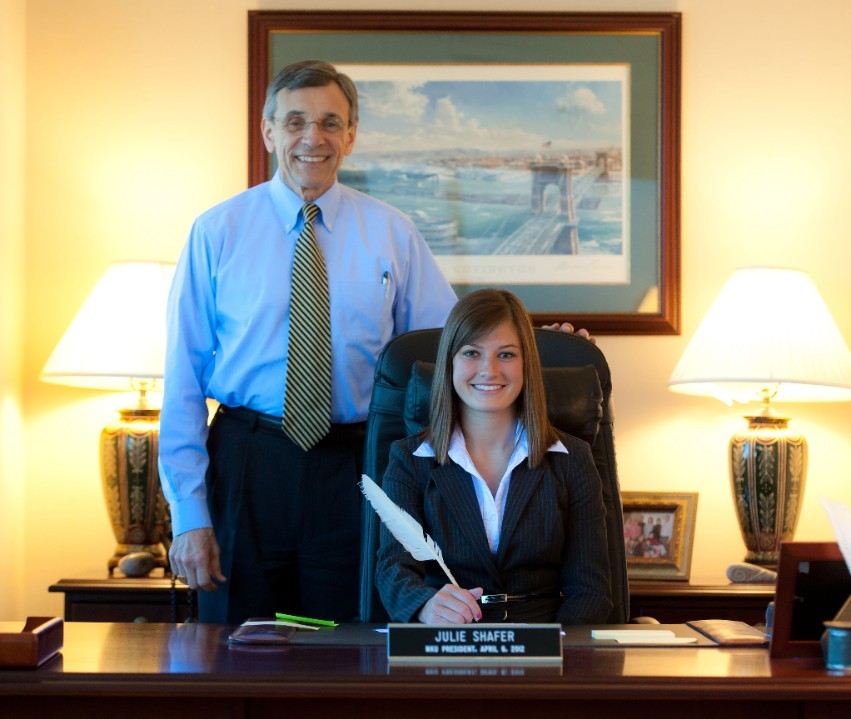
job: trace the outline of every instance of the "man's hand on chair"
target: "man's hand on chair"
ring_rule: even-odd
[[[560,331],[577,335],[589,341],[593,344],[596,344],[596,338],[590,335],[590,333],[585,329],[576,330],[572,324],[568,322],[564,322],[560,323],[555,323],[548,325],[542,325],[543,329],[548,329]]]

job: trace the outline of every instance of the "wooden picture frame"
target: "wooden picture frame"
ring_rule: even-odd
[[[624,541],[629,579],[656,580],[688,580],[690,573],[698,493],[665,493],[621,492],[624,522]]]
[[[851,574],[836,542],[793,542],[781,542],[777,572],[776,592],[772,610],[770,652],[771,658],[796,657],[822,657],[820,638],[824,630],[823,623],[833,619],[851,595]]]
[[[601,68],[614,68],[624,79],[599,81],[620,88],[620,148],[609,152],[588,146],[584,152],[561,149],[556,161],[550,150],[513,150],[524,155],[487,156],[485,146],[465,147],[455,158],[449,145],[437,171],[404,171],[405,190],[390,181],[378,192],[395,193],[401,208],[416,219],[434,211],[421,228],[424,236],[434,229],[436,243],[444,242],[438,259],[460,296],[481,286],[501,286],[518,293],[538,324],[567,320],[596,334],[678,334],[680,330],[680,147],[681,17],[679,13],[411,12],[249,11],[249,184],[265,182],[274,171],[259,131],[267,84],[285,64],[307,58],[322,58],[346,70],[360,86],[363,81],[349,67],[387,73],[401,82],[411,72],[445,86],[444,72],[460,73],[464,82],[475,82],[481,98],[491,84],[494,91],[467,115],[477,127],[493,119],[500,127],[543,139],[543,119],[553,115],[503,100],[495,112],[491,100],[508,97],[505,78],[524,68],[529,73],[516,86],[535,99],[556,83],[587,90]],[[601,226],[592,213],[605,199],[595,195],[575,204],[573,172],[589,174],[603,173],[618,200],[613,241],[604,247],[595,239],[583,240],[584,229]],[[488,245],[489,232],[513,234],[517,226],[542,215],[542,204],[559,222],[551,243],[538,250],[522,239],[509,249],[507,243]],[[445,172],[456,172],[464,164],[465,176],[493,173],[494,162],[503,170],[520,167],[532,177],[529,185],[482,180],[464,190],[433,190]],[[477,205],[502,214],[488,230],[477,224],[474,251],[467,243],[451,244],[464,235],[466,213],[456,209],[466,201],[471,214]],[[346,162],[355,162],[369,137],[362,92],[361,120],[354,153]],[[575,142],[579,120],[562,120],[557,143]],[[430,127],[408,118],[400,131],[433,139]],[[412,146],[422,155],[417,161],[434,167],[435,155],[413,141],[397,152],[410,154]],[[432,206],[418,211],[412,197],[422,192]],[[364,177],[362,168],[349,168],[349,176]],[[435,195],[443,199],[439,209],[433,208]],[[594,267],[613,266],[598,275]],[[474,93],[458,92],[467,102]],[[467,80],[467,73],[477,73],[477,80]],[[550,138],[534,147],[549,147]]]

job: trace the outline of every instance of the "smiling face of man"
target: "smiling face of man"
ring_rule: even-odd
[[[309,87],[292,90],[283,89],[277,93],[277,109],[273,118],[262,118],[262,134],[267,151],[276,155],[282,181],[307,202],[313,201],[330,188],[345,157],[353,150],[357,126],[350,123],[350,110],[345,95],[336,83],[320,87]]]

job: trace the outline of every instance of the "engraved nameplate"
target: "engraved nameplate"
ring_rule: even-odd
[[[387,644],[388,660],[420,663],[423,662],[448,662],[473,660],[500,663],[562,663],[561,624],[514,624],[490,623],[455,625],[438,625],[389,623],[388,627]]]

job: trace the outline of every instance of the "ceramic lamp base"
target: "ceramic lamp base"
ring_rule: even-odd
[[[793,540],[797,524],[805,486],[807,467],[807,445],[804,436],[788,428],[788,419],[767,413],[757,416],[746,417],[748,428],[733,435],[730,442],[730,466],[733,498],[742,535],[747,551],[744,561],[754,564],[773,567],[778,563],[780,542]]]
[[[110,576],[117,566],[126,576],[145,576],[155,567],[168,568],[167,546],[170,542],[170,516],[160,485],[157,465],[159,422],[159,410],[145,407],[120,410],[120,419],[106,426],[101,433],[101,467],[104,498],[117,545],[114,554],[107,563]]]

